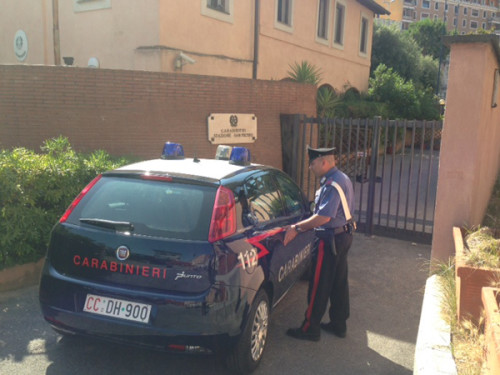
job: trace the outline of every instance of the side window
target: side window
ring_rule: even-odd
[[[256,221],[260,223],[272,220],[280,216],[284,216],[285,214],[281,202],[280,197],[271,175],[266,173],[251,177],[246,181],[245,186],[246,194],[248,202],[248,209]]]
[[[303,213],[303,205],[302,194],[300,190],[297,186],[291,179],[286,176],[281,174],[277,174],[276,177],[280,189],[285,203],[285,207],[288,215],[293,216],[298,215]]]

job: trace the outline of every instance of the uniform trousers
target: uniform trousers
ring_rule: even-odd
[[[352,243],[353,238],[352,234],[345,233],[334,235],[332,231],[326,231],[326,233],[317,234],[312,262],[313,274],[309,282],[308,297],[308,307],[305,314],[305,319],[301,329],[304,331],[319,332],[322,318],[330,301],[329,317],[331,322],[341,327],[345,327],[346,321],[350,314],[347,259],[348,251]]]

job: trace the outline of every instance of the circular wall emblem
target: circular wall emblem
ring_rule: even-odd
[[[15,35],[14,40],[14,51],[16,56],[19,61],[25,61],[27,57],[28,51],[28,42],[26,34],[23,30],[18,30]]]
[[[118,260],[123,261],[127,259],[130,255],[130,250],[125,246],[121,246],[117,248],[116,252],[116,256]]]

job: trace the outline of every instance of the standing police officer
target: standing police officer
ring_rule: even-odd
[[[287,335],[299,339],[315,341],[320,340],[320,327],[326,331],[342,338],[346,335],[346,321],[349,316],[349,299],[347,254],[352,242],[352,233],[356,227],[350,215],[354,208],[354,193],[352,184],[348,176],[339,170],[336,166],[334,154],[335,148],[326,148],[312,149],[308,145],[309,167],[316,177],[320,178],[320,189],[316,192],[314,213],[311,217],[287,228],[284,241],[285,247],[300,232],[314,229],[316,237],[313,258],[314,274],[309,283],[308,298],[308,307],[301,327],[288,329]],[[327,307],[328,300],[330,300],[329,323],[320,323]],[[345,198],[343,203],[349,207],[344,210],[341,194],[337,189],[340,188]]]

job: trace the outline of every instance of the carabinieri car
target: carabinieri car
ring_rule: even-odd
[[[284,227],[299,221],[310,215],[308,202],[296,184],[283,172],[267,166],[251,164],[249,150],[239,147],[218,147],[216,159],[184,158],[182,145],[166,142],[162,158],[133,164],[97,176],[76,198],[53,229],[41,278],[39,297],[43,315],[55,330],[63,334],[78,334],[170,350],[218,352],[224,354],[231,369],[244,372],[253,371],[261,361],[266,342],[270,312],[309,265],[313,238],[312,233],[301,233],[287,247],[283,245]]]

